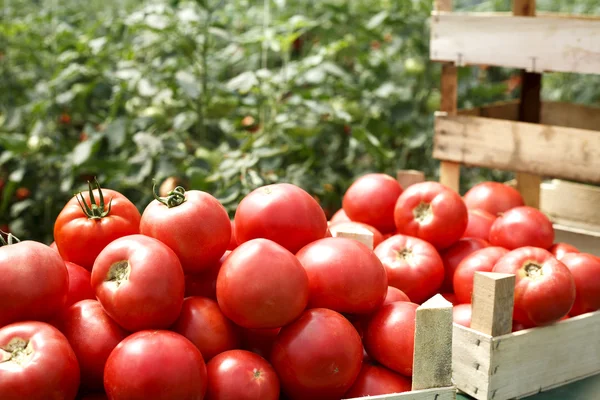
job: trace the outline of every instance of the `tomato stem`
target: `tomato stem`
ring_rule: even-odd
[[[20,242],[20,240],[11,233],[7,233],[1,230],[0,231],[0,247],[3,246],[15,244]],[[6,236],[6,239],[3,237]]]
[[[93,193],[93,189],[94,190],[90,181],[88,181],[89,194],[90,200],[90,205],[88,205],[83,196],[83,192],[75,195],[75,199],[76,198],[82,210],[87,217],[91,219],[100,219],[106,217],[110,213],[112,205],[112,197],[110,200],[107,208],[106,206],[102,190],[99,183],[96,178],[94,178],[95,186],[99,193],[99,203],[97,203]]]
[[[167,193],[167,196],[161,198],[156,189],[156,180],[153,180],[153,195],[156,200],[165,205],[169,208],[172,208],[180,205],[186,201],[185,196],[185,189],[181,186],[177,186],[171,191]]]

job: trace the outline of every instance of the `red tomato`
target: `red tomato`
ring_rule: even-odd
[[[367,246],[353,239],[345,238],[324,238],[308,245],[298,252],[297,257],[307,273],[310,289],[308,308],[328,308],[341,313],[366,314],[372,313],[382,305],[386,296],[388,284],[385,269],[377,257]]]
[[[278,400],[280,393],[279,379],[272,366],[264,359],[258,355],[244,350],[231,350],[220,354],[213,358],[207,365],[208,387],[205,400]]]
[[[464,196],[464,202],[469,209],[478,209],[486,211],[493,215],[498,215],[507,211],[513,208],[523,206],[524,202],[520,193],[515,189],[502,183],[494,182],[483,182],[472,187]]]
[[[411,391],[412,383],[410,379],[389,370],[383,367],[369,364],[370,363],[363,363],[360,373],[349,391],[342,397],[346,399],[389,394]]]
[[[453,322],[466,327],[470,327],[472,312],[472,304],[460,304],[453,307]]]
[[[327,230],[327,220],[323,210],[314,198],[300,188],[290,184],[282,183],[260,187],[249,194],[240,202],[235,215],[235,234],[238,244],[257,238],[263,238],[271,240],[279,244],[294,254],[307,244],[319,239],[324,238]]]
[[[231,227],[231,232],[230,241],[227,250],[231,251],[235,249],[238,245],[235,235],[235,224],[234,220],[232,220],[230,221]]]
[[[394,209],[397,201],[403,190],[401,186],[397,180],[388,175],[379,173],[371,173],[360,177],[350,186],[344,195],[343,200],[343,209],[348,217],[353,221],[361,222],[373,226],[381,232],[391,232],[395,230],[394,217]]]
[[[538,326],[551,323],[559,320],[568,314],[574,303],[576,295],[575,282],[573,276],[567,267],[546,250],[533,247],[524,247],[512,251],[501,258],[493,268],[493,272],[515,274],[514,312],[513,319],[528,325],[533,324]]]
[[[19,187],[15,192],[16,197],[18,201],[21,201],[26,199],[30,197],[31,195],[31,191],[27,188],[23,187]]]
[[[54,229],[54,236],[59,252],[64,260],[72,262],[85,268],[91,270],[97,256],[107,245],[116,239],[125,236],[139,233],[140,214],[134,204],[121,194],[109,189],[101,189],[96,181],[98,189],[92,191],[91,183],[89,192],[81,192],[67,203],[56,219]]]
[[[554,231],[553,226],[548,217],[538,210],[531,207],[524,206],[511,209],[496,219],[490,231],[490,243],[495,246],[503,247],[509,250],[513,250],[522,247],[532,246],[547,249],[552,246],[554,239]]]
[[[335,214],[331,217],[330,222],[332,224],[342,222],[348,222],[352,221],[348,217],[343,208],[341,209],[334,213]]]
[[[11,324],[0,328],[0,348],[2,352],[0,364],[0,391],[2,400],[48,400],[50,396],[56,399],[74,400],[78,390],[80,378],[78,363],[76,357],[67,340],[57,329],[45,323],[29,321]]]
[[[471,303],[473,288],[473,284],[475,272],[491,272],[498,260],[508,253],[508,250],[500,247],[489,247],[476,251],[463,259],[456,269],[453,280],[453,285],[458,303]]]
[[[436,294],[444,278],[444,269],[442,260],[437,251],[432,245],[423,240],[413,237],[402,235],[395,235],[381,243],[375,250],[375,254],[381,261],[387,272],[388,284],[401,290],[415,303],[421,303]]]
[[[551,252],[560,262],[564,256],[569,253],[580,253],[580,252],[576,247],[566,243],[554,243],[549,249],[550,253]]]
[[[104,387],[110,400],[144,400],[149,399],[158,400],[189,399],[202,400],[206,392],[207,384],[207,376],[206,367],[200,352],[190,341],[175,332],[160,331],[141,331],[131,335],[120,343],[110,355],[107,361],[104,374]]]
[[[108,397],[103,393],[98,393],[94,394],[89,394],[81,398],[83,399],[80,400],[108,400]]]
[[[274,342],[281,330],[281,328],[267,329],[254,329],[240,328],[242,337],[242,348],[257,354],[266,359],[270,359],[272,349]]]
[[[497,217],[494,215],[486,211],[477,209],[468,209],[468,224],[466,229],[462,237],[469,238],[480,238],[485,240],[489,240],[489,235],[491,227],[495,221]]]
[[[157,239],[169,246],[177,255],[186,274],[196,274],[207,270],[219,260],[227,249],[231,238],[231,223],[225,209],[216,198],[205,192],[195,190],[187,191],[180,187],[176,187],[167,197],[158,197],[155,193],[155,199],[147,206],[142,215],[140,225],[140,233]]]
[[[217,299],[222,312],[236,324],[246,328],[276,328],[284,326],[298,317],[307,305],[309,293],[309,284],[306,272],[296,257],[286,249],[276,243],[266,239],[255,239],[242,244],[227,257],[222,266],[217,279]]]
[[[44,244],[32,241],[25,241],[0,247],[0,310],[0,327],[16,321],[32,320],[47,321],[53,317],[63,308],[66,301],[69,284],[68,272],[64,262],[56,252]]]
[[[161,241],[142,235],[133,235],[115,240],[102,251],[95,262],[92,272],[91,282],[98,299],[109,316],[125,329],[132,332],[144,329],[155,329],[166,328],[175,322],[180,312],[184,296],[184,277],[182,267],[175,253]]]
[[[383,235],[375,228],[369,225],[358,222],[350,221],[348,222],[339,222],[330,224],[330,228],[334,227],[338,228],[349,229],[358,229],[362,228],[370,231],[373,235],[373,248],[383,241]]]
[[[409,298],[404,292],[397,288],[388,285],[387,292],[383,305],[384,305],[398,301],[401,301],[410,302]]]
[[[351,386],[361,370],[363,348],[359,335],[349,321],[340,314],[328,309],[316,308],[305,311],[296,321],[282,329],[276,340],[272,350],[271,361],[279,377],[284,391],[291,399],[306,400],[339,400]]]
[[[396,302],[384,306],[375,314],[369,323],[364,338],[365,348],[369,356],[381,364],[405,376],[412,377],[416,310],[419,304],[407,302]]]
[[[439,250],[449,247],[461,238],[466,229],[468,222],[467,209],[459,194],[436,182],[423,182],[412,185],[406,189],[398,199],[395,209],[394,217],[398,233],[420,238],[430,243]]]
[[[49,247],[57,251],[58,253],[58,249],[56,245],[56,242],[53,241],[50,245]]]
[[[226,251],[219,261],[215,263],[202,273],[193,275],[185,275],[185,297],[197,296],[204,297],[216,300],[216,281],[222,264],[231,251]]]
[[[600,259],[590,254],[584,253],[569,253],[564,255],[561,261],[571,272],[575,281],[576,291],[576,298],[573,306],[569,314],[571,316],[575,316],[600,309]]]
[[[170,329],[188,338],[200,351],[205,361],[207,362],[219,353],[238,348],[240,344],[240,339],[237,327],[223,315],[216,301],[207,298],[199,297],[188,297],[184,301],[181,313],[178,319]]]
[[[466,257],[476,251],[489,246],[489,244],[486,240],[478,238],[465,238],[460,240],[443,252],[441,254],[444,265],[445,273],[445,279],[442,287],[443,291],[454,292],[453,284],[454,274],[461,261]]]
[[[93,390],[102,390],[104,369],[106,361],[113,349],[129,334],[123,329],[106,314],[97,300],[83,300],[73,305],[63,314],[61,322],[61,329],[68,340],[78,360],[81,373],[81,384],[83,388]]]
[[[70,262],[65,262],[69,278],[69,282],[67,300],[64,307],[67,308],[76,303],[82,300],[89,299],[96,299],[95,293],[91,286],[91,273],[83,267]]]
[[[440,293],[442,297],[444,297],[445,300],[449,302],[453,305],[455,305],[459,304],[458,300],[455,294],[453,293]]]

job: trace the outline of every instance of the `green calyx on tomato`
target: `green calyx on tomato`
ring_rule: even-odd
[[[429,222],[433,218],[433,214],[431,206],[429,203],[422,202],[414,208],[413,212],[415,219],[416,220],[421,223],[425,223]]]
[[[31,358],[33,354],[33,348],[31,343],[20,338],[16,338],[11,340],[6,348],[0,349],[0,353],[2,356],[0,359],[0,363],[5,362],[13,362],[17,364],[22,366],[26,364]]]
[[[11,233],[7,233],[1,230],[0,231],[0,247],[2,246],[15,244],[20,242],[20,240],[12,234]],[[6,235],[6,239],[5,240],[4,235]]]
[[[101,219],[107,216],[111,212],[112,198],[106,207],[102,190],[96,178],[95,177],[94,182],[99,194],[99,203],[97,203],[93,193],[92,185],[89,180],[88,182],[90,201],[89,207],[84,198],[82,193],[76,194],[75,196],[82,210],[86,216],[90,219]]]
[[[123,283],[129,279],[131,268],[128,261],[123,260],[112,264],[110,268],[106,277],[106,281],[111,281],[115,283],[117,288]]]
[[[156,189],[156,182],[157,181],[153,180],[153,194],[155,199],[159,202],[165,205],[169,208],[172,208],[180,205],[186,201],[185,196],[185,189],[181,186],[177,186],[171,191],[167,193],[167,196],[161,198]]]
[[[412,261],[414,257],[413,258],[413,253],[411,249],[405,248],[404,249],[397,251],[396,250],[398,260],[402,260],[410,264],[411,264]]]
[[[543,276],[543,270],[542,266],[537,263],[530,261],[529,261],[525,263],[523,268],[527,277],[534,279]]]

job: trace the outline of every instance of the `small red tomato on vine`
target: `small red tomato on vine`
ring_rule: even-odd
[[[70,124],[71,120],[71,116],[70,115],[66,113],[62,113],[59,119],[60,123],[65,124]]]
[[[21,187],[16,190],[15,195],[18,201],[22,201],[25,200],[31,196],[31,192],[28,188],[22,187]]]

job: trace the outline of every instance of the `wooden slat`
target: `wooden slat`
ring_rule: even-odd
[[[569,221],[570,225],[577,225],[589,229],[593,229],[600,232],[600,213],[598,213],[598,206],[600,203],[600,187],[565,181],[556,179],[542,184],[541,199],[541,210],[549,216],[554,222],[565,221]]]
[[[367,229],[362,227],[349,227],[343,224],[331,226],[330,225],[329,229],[333,237],[340,237],[352,239],[356,240],[364,244],[371,249],[373,249],[373,233]]]
[[[519,108],[520,100],[511,100],[513,101],[498,102],[479,107],[458,110],[458,115],[474,116],[490,118],[510,120],[518,120],[519,114]]]
[[[565,242],[573,245],[579,249],[582,252],[593,254],[600,257],[600,232],[596,231],[592,231],[580,228],[576,228],[554,223],[555,237],[555,242]]]
[[[462,65],[475,65],[480,64],[524,69],[530,72],[540,72],[549,71],[600,74],[600,20],[592,19],[539,16],[534,18],[499,15],[439,12],[435,11],[432,16],[431,29],[430,58],[435,61],[452,62]]]
[[[437,159],[475,166],[530,173],[584,182],[600,183],[600,133],[594,131],[492,119],[466,116],[446,116],[438,114],[436,118],[433,156]]]
[[[497,336],[506,334],[512,332],[512,322],[514,298],[514,292],[515,276],[511,274],[492,273],[476,272],[474,276],[474,285],[472,303],[472,317],[470,327],[473,329],[488,335]]]
[[[426,389],[427,390],[412,391],[398,394],[378,395],[351,399],[354,400],[456,400],[456,389],[453,387],[446,387],[448,388]]]
[[[478,399],[488,399],[488,394],[487,390],[490,382],[490,370],[492,337],[466,327],[454,323],[453,332],[453,380],[456,387],[469,395]]]
[[[400,184],[403,189],[405,189],[410,186],[416,183],[420,183],[425,181],[425,175],[422,171],[412,170],[398,170],[397,173],[397,180]]]

